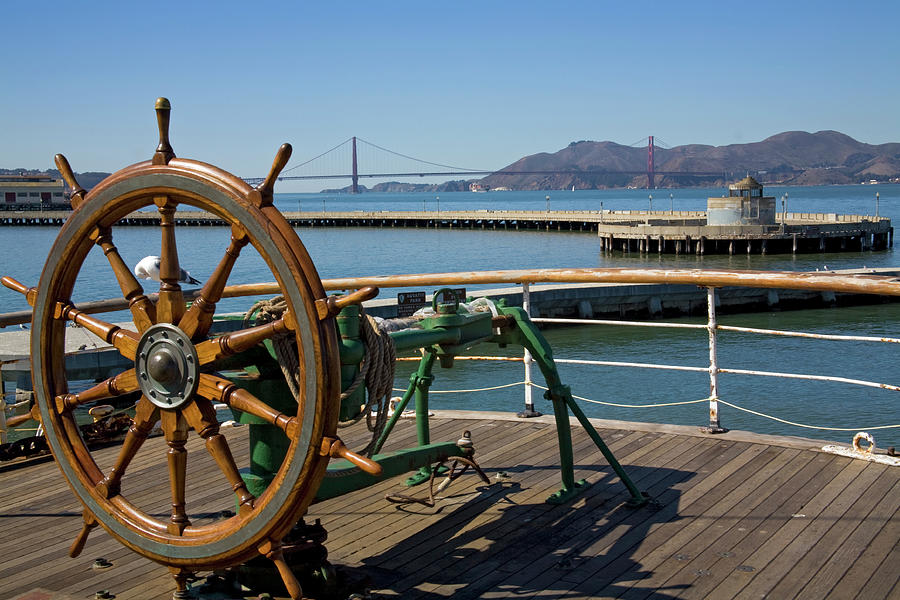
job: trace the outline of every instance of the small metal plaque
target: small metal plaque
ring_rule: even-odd
[[[397,317],[408,317],[427,304],[425,299],[426,295],[424,291],[418,291],[414,292],[402,292],[397,294]]]

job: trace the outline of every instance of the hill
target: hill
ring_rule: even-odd
[[[875,145],[863,143],[837,131],[821,131],[814,133],[794,131],[777,134],[759,142],[723,146],[691,145],[655,149],[656,187],[680,187],[702,185],[720,185],[750,174],[762,182],[772,184],[817,185],[860,182],[875,179],[881,181],[900,180],[900,142]],[[554,153],[539,153],[525,157],[501,169],[507,171],[571,171],[566,173],[546,174],[492,175],[480,181],[491,187],[505,186],[514,189],[591,189],[632,186],[647,187],[647,147],[630,147],[611,142],[578,141]],[[703,176],[686,176],[664,175],[665,172],[682,173],[709,173]],[[610,171],[606,174],[588,173],[591,171]]]

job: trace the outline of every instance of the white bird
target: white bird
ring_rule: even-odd
[[[138,277],[144,279],[151,279],[157,281],[161,281],[160,276],[160,268],[161,260],[159,256],[147,256],[139,261],[134,268],[134,274]],[[200,281],[191,276],[189,272],[181,268],[179,274],[178,282],[182,283],[199,284]]]

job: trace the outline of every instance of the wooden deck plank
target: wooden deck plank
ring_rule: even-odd
[[[597,529],[577,523],[579,516],[569,511],[563,516],[546,514],[536,520],[535,527],[543,534],[535,540],[519,533],[513,536],[506,548],[492,547],[487,557],[479,557],[479,567],[472,573],[458,573],[459,580],[468,581],[477,576],[475,580],[465,586],[467,593],[472,594],[478,593],[480,597],[492,597],[492,590],[514,590],[516,596],[523,595],[522,585],[516,583],[516,577],[525,573],[539,573],[545,566],[552,580],[557,580],[561,572],[569,568],[566,555],[571,553],[576,546],[579,535]],[[599,506],[591,506],[593,498],[588,495],[583,506],[580,500],[571,508],[581,513],[594,512]],[[433,588],[435,592],[446,592],[452,590],[454,585]],[[524,589],[532,589],[544,586],[534,586],[533,582]],[[512,561],[506,560],[505,556],[510,554],[514,557]],[[619,505],[610,507],[614,511],[622,509]],[[641,485],[649,483],[645,479]]]
[[[769,535],[791,519],[791,515],[822,488],[827,480],[838,473],[845,465],[834,456],[825,454],[817,454],[789,482],[783,485],[743,519],[734,524],[730,529],[718,531],[712,544],[692,561],[690,573],[687,566],[678,573],[676,578],[666,581],[664,585],[689,585],[684,595],[688,598],[706,598],[717,580],[703,572],[699,574],[693,571],[707,571],[711,574],[729,572],[741,566],[746,558],[768,539]]]
[[[744,561],[749,570],[736,570],[731,572],[709,594],[718,598],[733,598],[773,562],[777,556],[801,534],[813,518],[818,515],[855,480],[861,475],[866,465],[847,459],[845,468],[830,480],[817,496],[801,508],[804,517],[795,517],[775,532],[752,554]],[[774,569],[779,570],[776,563]]]
[[[863,599],[868,598],[876,598],[887,597],[893,599],[898,598],[897,592],[900,587],[900,571],[896,567],[898,559],[900,559],[900,549],[896,545],[891,552],[885,559],[876,571],[877,575],[870,578],[864,587],[858,593],[857,598]]]
[[[896,568],[900,560],[900,510],[898,510],[884,525],[872,541],[861,554],[838,584],[832,589],[827,598],[834,600],[852,597],[864,599],[880,597],[876,594],[876,589],[889,590],[887,598],[898,598],[895,592],[900,571]],[[894,583],[889,583],[892,578]]]
[[[687,583],[668,583],[669,579],[683,571],[707,570],[708,565],[696,565],[696,559],[718,536],[726,533],[718,530],[727,515],[728,521],[744,517],[794,476],[812,457],[806,456],[796,460],[802,453],[798,450],[784,450],[736,487],[726,496],[701,513],[687,508],[679,510],[679,515],[695,517],[687,524],[670,522],[662,525],[648,535],[630,556],[635,565],[630,570],[622,572],[615,580],[599,591],[600,595],[617,589],[621,598],[644,598],[655,589],[666,587],[685,588]]]
[[[625,519],[636,512],[621,505],[612,505],[606,508],[599,504],[586,510],[562,529],[570,538],[566,544],[549,552],[544,556],[538,555],[534,561],[515,561],[507,568],[511,572],[504,581],[504,586],[520,586],[527,583],[530,588],[543,589],[559,578],[565,572],[560,570],[560,566],[569,563],[582,547],[613,530]],[[667,461],[668,468],[693,460],[699,450],[703,453],[703,447],[690,442],[686,447],[690,452],[671,452],[664,446],[659,452],[643,457],[650,463]],[[656,487],[665,476],[666,469],[649,469],[643,464],[641,469],[633,474],[636,485],[652,494],[656,494]],[[624,457],[632,468],[636,464],[630,462],[630,457]]]
[[[454,504],[448,512],[446,502],[432,509],[414,506],[406,508],[385,504],[379,512],[401,516],[394,529],[386,529],[385,534],[374,546],[367,548],[366,552],[372,564],[376,565],[391,562],[404,562],[410,560],[426,560],[428,550],[439,545],[439,540],[447,538],[450,531],[456,529],[459,523],[468,521],[471,516],[476,516],[493,503],[495,497],[509,487],[502,485],[495,485],[480,491],[475,499],[469,497],[465,505]],[[558,452],[554,437],[548,436],[542,430],[542,444],[536,445],[524,437],[522,442],[507,444],[500,455],[495,459],[508,466],[516,455],[521,462],[523,455],[528,457],[527,464],[501,469],[510,473],[524,473],[513,480],[522,487],[534,480],[540,480],[544,474],[540,467],[552,467],[558,463]],[[397,544],[410,536],[410,527],[420,529],[426,526],[432,526],[433,538],[428,545],[421,545],[410,549],[409,556],[396,554]],[[455,496],[460,495],[466,497],[483,484],[473,476],[464,482],[456,482],[463,486],[450,491]],[[364,544],[358,540],[338,551],[344,560],[356,561]],[[368,521],[375,527],[380,527],[382,520]],[[446,519],[443,513],[453,513],[454,519]],[[501,480],[501,484],[513,484],[511,480]]]
[[[495,554],[521,541],[521,524],[527,522],[530,529],[542,531],[562,512],[569,513],[547,505],[543,502],[547,491],[543,486],[533,485],[530,490],[525,488],[509,496],[515,504],[508,509],[517,511],[513,518],[507,516],[507,507],[491,506],[482,514],[465,523],[458,534],[449,540],[466,555],[478,557],[479,568],[495,577],[507,577],[510,563],[515,563],[519,557],[533,553],[539,556],[539,544],[530,539],[521,552],[512,553],[515,558],[508,558],[493,566]],[[627,498],[618,479],[613,478],[608,481],[602,481],[592,486],[573,503],[572,507],[580,507],[580,511],[586,511],[614,497]],[[435,563],[430,566],[432,571],[440,573],[449,578],[461,576],[461,564],[444,556],[445,552],[439,546],[433,556],[426,559]],[[455,588],[455,584],[436,584],[422,587],[417,593],[425,592],[442,593]],[[469,593],[483,586],[474,573],[465,573],[466,588]],[[562,532],[554,531],[553,538],[561,541]],[[639,477],[634,480],[639,487],[643,482]],[[494,540],[503,540],[505,544],[497,544]],[[616,449],[615,443],[609,447]]]
[[[580,498],[564,506],[546,506],[544,497],[559,487],[558,453],[553,422],[432,418],[432,439],[456,439],[463,429],[472,429],[480,462],[492,477],[503,471],[512,476],[489,487],[467,475],[450,486],[435,509],[413,515],[383,501],[383,493],[402,489],[400,477],[313,506],[308,518],[319,517],[328,531],[330,559],[373,573],[380,597],[421,598],[582,598],[605,597],[695,598],[768,597],[888,599],[897,596],[900,553],[900,471],[817,453],[813,444],[758,444],[748,435],[703,437],[669,426],[628,429],[598,425],[600,432],[640,489],[648,489],[662,504],[658,510],[623,508],[628,494],[581,428],[572,426],[577,478],[586,477],[593,483]],[[93,533],[81,558],[69,559],[65,553],[81,525],[80,507],[54,464],[43,462],[18,471],[0,469],[0,487],[11,492],[11,501],[0,509],[0,521],[17,534],[0,539],[0,598],[16,598],[30,589],[42,588],[76,599],[107,588],[121,600],[169,600],[174,586],[166,568],[133,554],[100,529]],[[169,486],[157,490],[159,477],[166,478],[164,439],[154,437],[129,468],[129,497],[166,519]],[[191,435],[189,481],[191,518],[200,519],[204,508],[233,504],[232,497],[201,443]],[[226,433],[240,465],[247,459],[246,428]],[[415,422],[403,419],[390,443],[405,446],[415,441]],[[340,432],[351,447],[364,444],[368,434],[363,427]],[[113,568],[96,571],[89,566],[98,555],[112,560]],[[98,451],[98,463],[115,459],[116,447]],[[689,560],[675,561],[672,554],[690,554]]]
[[[394,493],[402,490],[405,494],[424,495],[424,486],[405,488],[396,480],[388,480],[377,484],[378,488],[349,494],[343,513],[337,513],[344,518],[338,522],[338,529],[348,527],[359,528],[359,518],[365,518],[369,515],[376,515],[377,526],[382,528],[386,536],[391,532],[393,527],[398,525],[398,521],[404,518],[404,514],[383,499],[384,493]],[[539,429],[518,438],[509,444],[505,444],[483,455],[476,451],[476,459],[484,466],[490,470],[487,465],[498,460],[502,461],[516,453],[522,453],[535,440],[544,440],[544,445],[549,447],[543,428]],[[382,498],[373,506],[370,497],[375,494]],[[342,545],[335,545],[335,551],[344,556]],[[455,482],[452,489],[457,490],[466,480]],[[407,515],[406,519],[414,521],[418,518],[414,515]],[[360,497],[366,497],[369,501],[361,501]],[[348,538],[346,542],[351,543],[353,538]],[[315,512],[315,506],[311,513]]]
[[[597,524],[596,515],[603,502],[591,507],[582,506],[582,502],[590,502],[593,489],[585,493],[585,500],[578,500],[570,511],[551,511],[537,498],[533,499],[534,504],[532,510],[538,514],[529,524],[542,534],[536,542],[528,531],[510,531],[504,540],[506,548],[492,547],[492,554],[497,554],[502,548],[514,557],[528,556],[530,551],[537,557],[536,561],[513,561],[495,569],[487,570],[487,578],[470,584],[466,589],[473,592],[480,589],[488,589],[494,581],[503,581],[505,586],[509,586],[515,574],[508,571],[533,573],[540,572],[551,573],[551,579],[557,579],[562,572],[559,567],[579,544],[581,540],[595,538],[603,528],[611,530],[622,521],[647,509],[628,509],[620,502],[628,497],[619,495],[620,503],[609,507],[610,513]],[[676,438],[667,440],[676,444],[670,448],[660,447],[660,457],[667,456],[671,465],[684,463],[710,450],[715,442],[705,441],[701,444],[691,441]],[[633,475],[637,486],[654,495],[663,481],[667,481],[667,469],[643,469]],[[545,558],[547,570],[543,572],[537,562]],[[587,521],[581,521],[583,512],[595,517]],[[495,535],[490,539],[502,539]],[[652,454],[646,457],[652,460]],[[510,519],[507,523],[516,523]],[[538,588],[545,588],[541,583]]]
[[[510,574],[503,582],[501,588],[520,589],[526,586],[531,589],[538,590],[568,588],[570,584],[558,581],[569,571],[565,567],[579,565],[584,562],[583,549],[598,538],[608,535],[633,511],[613,506],[604,511],[602,504],[584,507],[578,518],[573,521],[572,528],[578,531],[564,547],[554,549],[533,559],[514,559]],[[710,461],[734,459],[741,451],[731,442],[715,444],[683,465],[700,466],[706,459]],[[653,471],[645,468],[637,481],[639,487],[644,488],[652,481],[646,476]],[[485,598],[504,597],[503,592],[485,594]],[[679,465],[670,461],[667,466],[673,468]],[[673,488],[680,484],[676,483]]]
[[[895,482],[893,488],[887,492],[881,501],[877,502],[868,515],[861,519],[852,534],[844,541],[798,594],[799,597],[820,599],[825,597],[842,579],[862,553],[872,542],[882,528],[890,522],[900,508],[900,482]]]
[[[613,540],[604,540],[593,544],[582,550],[581,556],[586,559],[577,569],[563,576],[563,580],[569,583],[572,587],[562,589],[573,589],[583,593],[591,593],[612,582],[617,572],[614,567],[627,569],[634,565],[634,559],[631,554],[643,540],[644,536],[651,532],[651,522],[643,523],[633,521],[627,523],[629,530]],[[784,451],[783,449],[763,447],[759,454],[719,481],[704,494],[689,505],[694,512],[701,512],[725,498],[731,490],[743,481],[745,473],[761,467]],[[679,489],[670,489],[659,496],[663,507],[653,521],[658,526],[676,518],[686,504]]]
[[[356,521],[361,514],[370,514],[371,506],[370,497],[375,496],[383,497],[386,493],[395,492],[402,487],[397,480],[386,479],[373,485],[368,488],[337,498],[328,501],[330,520],[334,524],[328,528],[337,534],[343,527],[357,527]],[[502,440],[502,436],[510,434],[505,428],[499,428],[494,432],[481,432],[475,428],[473,434],[476,451],[475,457],[483,466],[495,460],[499,456],[508,451],[507,445],[501,444],[486,453],[482,452],[481,448],[491,448],[490,443]],[[543,427],[519,437],[516,441],[517,447],[545,437]],[[317,510],[314,505],[310,510],[310,515],[315,516]],[[490,433],[491,435],[476,436],[480,433]],[[408,441],[414,445],[416,439],[412,438]],[[411,488],[408,493],[415,493],[416,488]],[[495,440],[494,435],[498,436]]]
[[[821,565],[827,565],[833,553],[844,544],[847,538],[893,487],[893,482],[876,474],[870,486],[853,499],[841,513],[837,513],[841,508],[828,508],[834,512],[817,520],[824,533],[812,546],[792,555],[788,555],[788,559],[793,561],[793,566],[772,590],[771,595],[789,597],[796,597],[802,589],[817,572]],[[818,525],[815,523],[803,533],[805,537]],[[884,467],[876,472],[880,473],[891,467]],[[843,496],[834,502],[844,501]]]
[[[838,520],[842,519],[855,503],[863,501],[862,495],[867,489],[879,484],[878,477],[887,467],[880,465],[869,465],[855,481],[859,484],[845,490],[819,513],[811,517],[811,521],[778,555],[765,569],[761,569],[758,573],[736,597],[744,599],[757,597],[762,594],[774,593],[780,583],[792,571],[797,563],[816,549],[824,552],[828,550],[822,541]],[[808,579],[803,579],[804,585]],[[882,485],[887,481],[881,480]]]

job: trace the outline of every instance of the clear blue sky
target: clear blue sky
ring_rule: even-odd
[[[625,2],[601,0],[586,2],[259,2],[35,2],[4,2],[0,52],[0,167],[52,168],[53,153],[64,152],[76,171],[112,171],[150,156],[157,142],[152,106],[158,95],[173,101],[172,141],[177,155],[209,161],[241,176],[264,176],[279,143],[293,143],[295,163],[318,154],[354,135],[402,153],[441,163],[479,168],[499,168],[527,154],[556,151],[574,140],[609,140],[627,144],[651,134],[670,145],[697,143],[718,145],[756,141],[786,130],[839,130],[867,143],[900,142],[900,2]]]

